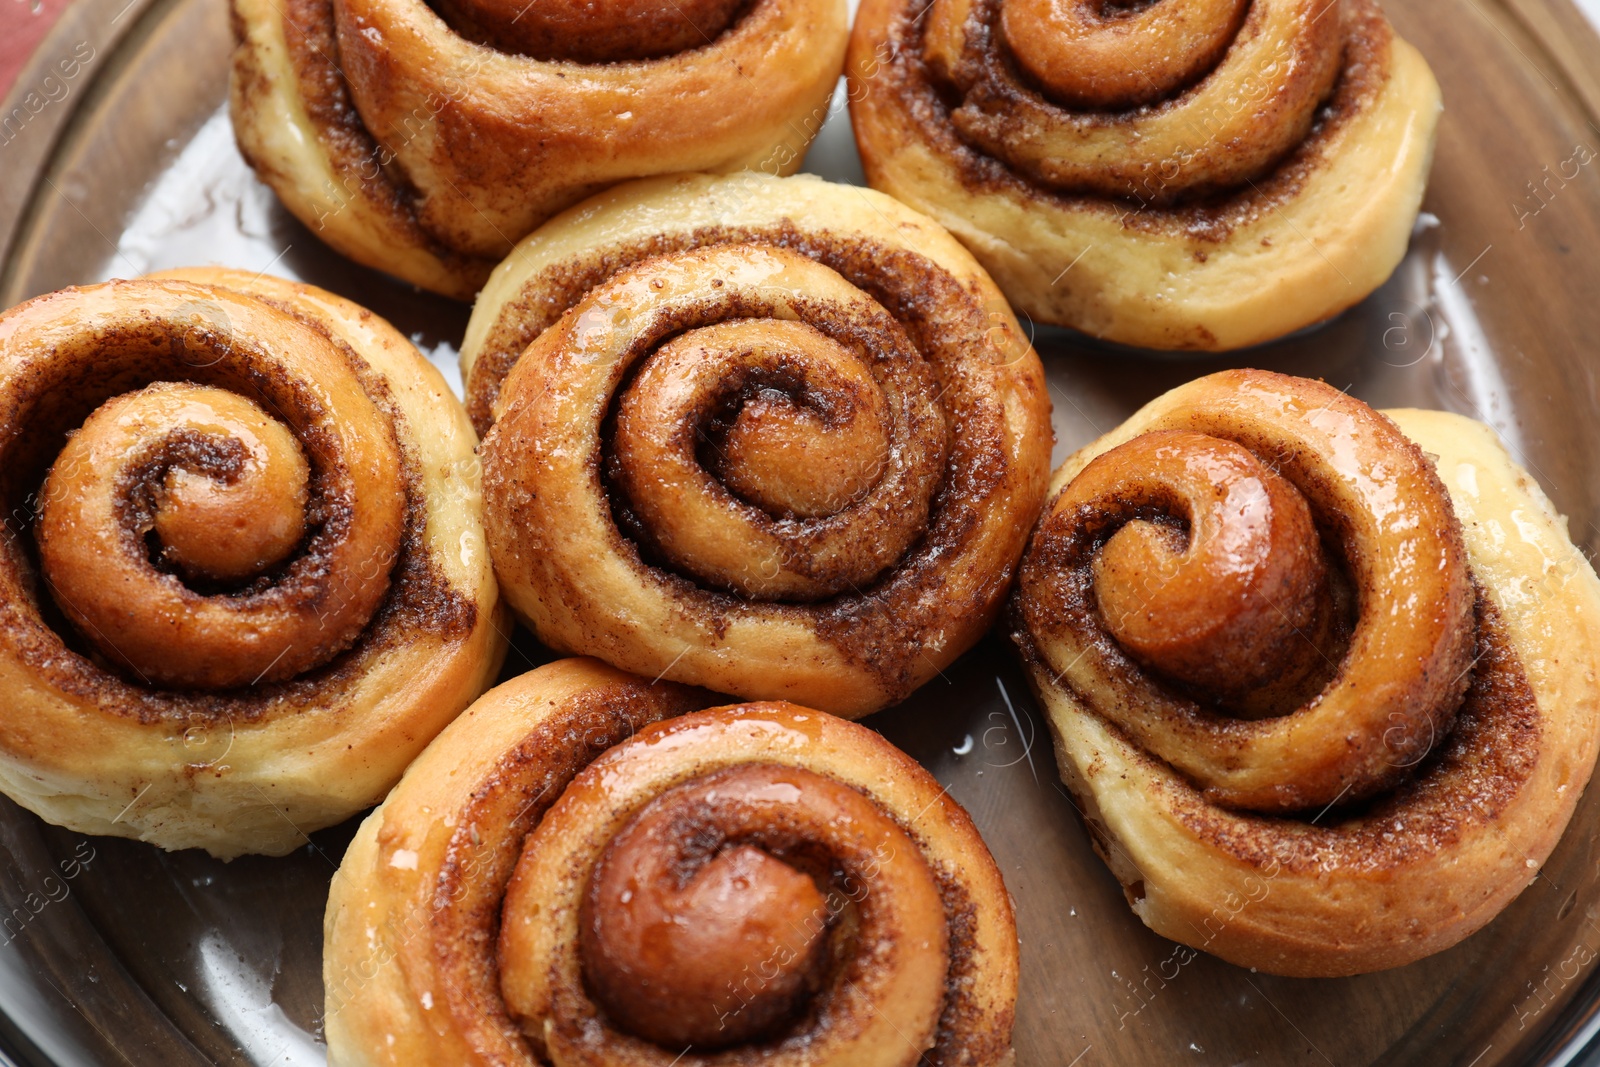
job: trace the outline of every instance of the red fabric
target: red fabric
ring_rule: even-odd
[[[4,98],[13,86],[19,70],[67,5],[68,0],[0,0],[0,99]]]

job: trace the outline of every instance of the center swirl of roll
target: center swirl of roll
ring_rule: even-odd
[[[615,830],[593,864],[580,905],[577,946],[583,985],[612,1026],[666,1049],[709,1051],[774,1040],[822,1026],[853,1030],[845,1003],[866,989],[881,997],[873,1003],[919,1031],[936,1018],[949,957],[945,906],[937,879],[922,852],[888,810],[854,787],[811,769],[751,761],[708,771],[652,795]],[[543,824],[530,838],[502,911],[505,930],[531,929],[543,907],[529,878],[556,854]],[[514,1015],[522,1017],[529,960],[522,958],[523,941],[515,936],[502,941],[502,984]]]
[[[329,661],[359,637],[385,597],[401,546],[407,502],[394,488],[402,479],[402,459],[388,415],[373,402],[347,356],[324,334],[292,316],[241,297],[223,304],[183,305],[184,289],[160,289],[142,310],[152,323],[125,313],[94,341],[62,346],[52,367],[54,387],[86,407],[119,382],[156,381],[106,398],[84,416],[41,406],[35,414],[37,447],[19,451],[22,466],[39,464],[55,432],[66,441],[42,475],[35,528],[39,560],[50,596],[81,639],[103,657],[149,685],[216,690],[291,678]],[[225,313],[226,333],[214,329]]]
[[[1093,561],[1093,591],[1108,632],[1139,662],[1208,696],[1222,707],[1247,717],[1278,713],[1314,696],[1331,675],[1345,637],[1330,585],[1329,567],[1306,500],[1291,484],[1236,442],[1194,433],[1163,431],[1141,436],[1117,451],[1113,460],[1091,466],[1073,489],[1074,499],[1105,499],[1138,484],[1135,517],[1109,537]]]
[[[1206,378],[1194,391],[1228,394],[1228,403],[1184,408],[1095,457],[1061,490],[1041,521],[1021,573],[1019,603],[1039,655],[1054,674],[1147,751],[1179,770],[1223,806],[1266,811],[1297,811],[1371,796],[1397,783],[1449,729],[1465,691],[1475,639],[1474,591],[1450,498],[1424,456],[1382,415],[1326,385],[1257,372],[1239,372]]]
[[[1121,197],[1159,205],[1241,186],[1266,172],[1304,140],[1338,76],[1344,50],[1339,0],[1157,0],[1153,4],[1110,0],[934,0],[923,39],[923,57],[932,76],[950,91],[953,123],[961,138],[1053,191]]]
[[[635,542],[650,562],[709,588],[763,601],[817,601],[867,590],[913,550],[923,536],[944,474],[948,442],[934,374],[898,323],[877,301],[834,271],[808,258],[770,246],[727,245],[650,259],[593,289],[530,352],[529,367],[544,361],[586,408],[592,404],[602,459],[598,473],[619,532]],[[495,433],[485,448],[491,478],[542,463],[543,449],[512,448]]]
[[[1003,41],[1029,76],[1054,100],[1065,105],[1087,109],[1120,110],[1152,103],[1176,94],[1210,72],[1231,44],[1249,6],[1249,0],[1166,0],[1145,4],[1104,0],[1004,0],[1000,21]]]
[[[71,533],[53,505],[67,492],[64,481],[97,451],[129,454],[133,467],[164,470],[164,478],[135,482],[119,494],[113,486],[87,497],[93,507],[115,503],[145,513],[158,557],[193,580],[224,582],[248,580],[283,560],[296,547],[305,531],[309,468],[302,449],[288,428],[268,415],[252,400],[212,387],[163,383],[114,399],[97,411],[71,440],[44,491],[46,523],[56,544]],[[103,469],[89,476],[104,479],[114,472]]]
[[[905,1067],[918,1062],[1008,1063],[1015,946],[1002,884],[973,826],[923,769],[867,729],[788,703],[723,706],[653,722],[600,754],[567,781],[540,766],[548,749],[571,748],[575,723],[552,716],[549,735],[506,764],[518,787],[479,789],[503,812],[536,811],[531,824],[462,820],[455,839],[464,847],[478,835],[509,862],[491,869],[479,895],[454,895],[455,873],[439,880],[439,957],[452,959],[448,1018],[472,1017],[453,990],[477,985],[496,1029],[532,1050],[532,1059],[501,1058],[495,1062],[582,1064],[752,1063]],[[610,716],[620,694],[613,689],[585,710]],[[631,731],[641,718],[637,705],[615,723]]]
[[[591,878],[582,943],[585,975],[598,1001],[622,1026],[658,1044],[709,1048],[758,1040],[791,1021],[828,977],[833,939],[846,939],[860,917],[849,894],[831,882],[835,863],[828,824],[841,823],[890,841],[900,832],[866,797],[827,778],[802,770],[761,765],[722,771],[661,794],[634,817],[608,848]],[[846,855],[852,866],[863,858]]]
[[[566,60],[583,63],[605,63],[648,59],[671,55],[709,43],[733,24],[750,0],[684,0],[664,5],[645,0],[448,0],[435,0],[434,6],[458,32],[481,43],[542,60]]]
[[[926,524],[930,487],[927,473],[938,468],[942,443],[932,435],[942,422],[924,389],[818,329],[801,321],[738,319],[691,330],[668,341],[647,360],[619,402],[614,443],[616,479],[657,546],[673,565],[705,581],[751,597],[813,600],[866,586],[908,551]]]

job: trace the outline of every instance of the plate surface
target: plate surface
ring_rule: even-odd
[[[1167,962],[1174,946],[1139,925],[1096,857],[1057,778],[1047,735],[1007,645],[994,635],[903,705],[867,721],[925,764],[973,815],[1001,865],[1016,902],[1024,954],[1016,1040],[1020,1064],[1544,1063],[1569,1062],[1592,1032],[1600,951],[1600,789],[1590,791],[1562,843],[1531,887],[1493,924],[1451,951],[1396,971],[1340,981],[1291,980],[1250,973],[1203,956],[1178,969]],[[1600,334],[1600,124],[1600,43],[1575,9],[1557,0],[1388,0],[1391,18],[1433,63],[1448,103],[1425,214],[1405,263],[1381,292],[1338,320],[1296,338],[1226,358],[1181,359],[1115,351],[1044,329],[1036,338],[1052,383],[1057,462],[1164,389],[1224,366],[1252,365],[1322,378],[1378,405],[1446,408],[1487,420],[1569,516],[1575,540],[1592,554],[1600,545],[1600,364],[1590,346]],[[291,858],[218,861],[58,830],[0,800],[0,921],[0,1030],[24,1060],[44,1064],[320,1064],[320,926],[327,885],[355,822],[315,834]],[[334,256],[278,206],[237,156],[223,105],[230,40],[221,0],[80,0],[23,74],[4,115],[62,59],[77,57],[79,71],[19,128],[0,133],[0,307],[65,285],[208,261],[300,278],[341,292],[393,320],[459,384],[455,355],[467,308],[413,291]],[[840,93],[808,168],[839,180],[861,181]],[[507,671],[525,670],[548,655],[521,633]]]

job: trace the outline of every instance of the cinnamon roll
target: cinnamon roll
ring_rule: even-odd
[[[737,705],[684,714],[710,702],[704,692],[627,675],[593,660],[573,658],[548,665],[493,689],[439,736],[360,829],[332,883],[325,924],[326,1036],[333,1067],[415,1064],[691,1065],[718,1064],[904,1065],[1009,1063],[1018,965],[1014,918],[1001,876],[968,817],[921,767],[873,732],[822,713],[783,703]]]
[[[581,205],[537,231],[497,271],[475,308],[461,355],[470,414],[489,429],[482,447],[490,547],[506,599],[548,646],[751,699],[788,699],[854,717],[901,699],[972,645],[994,619],[1044,492],[1052,434],[1041,364],[1000,295],[975,262],[935,224],[881,195],[814,179],[684,176],[627,185]]]
[[[1600,584],[1550,503],[1480,422],[1438,411],[1378,412],[1322,383],[1253,370],[1211,375],[1167,393],[1064,463],[1025,557],[1012,609],[1018,644],[1052,725],[1063,779],[1078,799],[1093,839],[1139,917],[1160,934],[1248,967],[1285,975],[1338,976],[1397,966],[1449,947],[1485,925],[1532,880],[1560,837],[1593,770],[1600,705]]]
[[[517,240],[567,205],[621,180],[684,171],[794,172],[820,126],[842,67],[847,31],[845,0],[686,0],[661,6],[630,0],[439,0],[230,0],[235,39],[229,106],[243,156],[292,213],[341,254],[432,291],[469,301]]]
[[[0,743],[0,790],[49,821],[83,832],[139,838],[170,849],[199,847],[225,858],[248,852],[283,854],[304,843],[306,832],[341,820],[378,800],[433,735],[489,685],[506,650],[495,619],[501,610],[483,535],[474,430],[440,374],[390,325],[348,301],[308,286],[227,270],[203,268],[66,290],[31,300],[0,317],[0,495],[7,523],[0,541],[0,689],[7,697]]]
[[[1161,349],[1221,350],[1259,343],[1320,321],[1358,302],[1384,282],[1405,252],[1426,183],[1440,107],[1438,86],[1424,58],[1396,35],[1374,0],[1162,0],[1141,4],[1087,0],[862,0],[847,63],[855,134],[870,183],[937,219],[969,246],[1021,313],[1112,341]]]

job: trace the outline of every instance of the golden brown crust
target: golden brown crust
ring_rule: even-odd
[[[869,182],[948,225],[990,271],[1018,309],[1036,320],[1067,325],[1110,340],[1156,348],[1216,350],[1255,344],[1328,317],[1361,299],[1387,277],[1404,252],[1426,180],[1439,107],[1437,86],[1423,59],[1392,31],[1373,0],[1346,0],[1332,51],[1325,40],[1341,9],[1334,4],[1253,4],[1230,50],[1194,82],[1176,77],[1174,94],[1124,110],[1079,110],[1053,103],[1016,66],[998,40],[1012,3],[948,0],[918,21],[918,5],[896,0],[864,0],[850,44],[852,119]],[[1331,93],[1322,108],[1330,55],[1343,55]],[[1220,3],[1206,19],[1226,22],[1233,5]],[[1139,153],[1128,157],[1119,146],[1131,142]]]
[[[1042,367],[982,269],[938,228],[879,194],[803,179],[687,176],[626,186],[580,206],[538,231],[501,267],[477,306],[462,353],[472,410],[496,416],[483,448],[492,549],[506,598],[547,645],[747,698],[792,699],[853,717],[901,699],[975,642],[995,615],[1042,492],[1050,440]],[[838,505],[823,514],[790,512],[783,502],[801,496],[810,506],[830,495]],[[804,448],[766,450],[756,437],[800,441]],[[821,493],[816,475],[843,471],[843,484]],[[862,442],[884,462],[861,468]]]
[[[46,818],[82,831],[136,837],[170,848],[203,847],[220,856],[291,851],[312,830],[344,818],[381,796],[416,751],[489,683],[504,651],[498,598],[484,549],[471,429],[442,379],[392,327],[363,309],[312,287],[225,270],[190,270],[50,294],[0,318],[0,408],[3,412],[7,527],[0,577],[0,670],[8,696],[0,776],[8,795]],[[261,514],[262,493],[276,514],[304,499],[302,535],[237,574],[197,571],[193,507],[230,521]],[[301,488],[258,484],[252,439],[293,431],[274,446],[307,466]],[[83,596],[97,581],[72,572],[87,559],[95,573],[126,576],[160,598]],[[81,440],[62,451],[63,437],[109,400]]]
[[[1368,725],[1393,764],[1387,789],[1356,805],[1343,795],[1293,814],[1256,813],[1224,805],[1197,789],[1191,777],[1138,744],[1107,715],[1109,690],[1080,678],[1071,683],[1046,663],[1048,636],[1019,624],[1016,638],[1055,735],[1063,779],[1079,799],[1100,853],[1122,882],[1135,912],[1157,932],[1245,966],[1288,975],[1334,976],[1395,967],[1448,947],[1486,924],[1529,883],[1559,838],[1593,768],[1600,719],[1600,582],[1567,538],[1561,518],[1483,425],[1440,412],[1396,411],[1387,419],[1413,444],[1384,456],[1356,458],[1357,422],[1330,444],[1352,472],[1409,466],[1408,450],[1421,449],[1454,507],[1474,589],[1468,666],[1443,681],[1463,695],[1444,720],[1397,716]],[[1211,412],[1214,424],[1239,393],[1288,386],[1318,401],[1333,390],[1317,384],[1249,371],[1213,375],[1158,398],[1116,431],[1067,460],[1055,478],[1060,489],[1118,446]],[[1234,438],[1264,459],[1272,456],[1259,433],[1213,425],[1212,434]],[[1401,613],[1411,625],[1427,624],[1439,602],[1421,594]],[[1323,699],[1362,668],[1353,651],[1343,658]],[[1357,592],[1358,634],[1378,598],[1368,589]],[[1016,620],[1047,611],[1019,587]],[[1325,537],[1348,518],[1318,514]],[[1311,484],[1294,470],[1284,472],[1298,486]],[[1292,726],[1303,710],[1273,723]],[[1403,523],[1411,504],[1392,512]],[[1260,726],[1235,720],[1235,730]]]
[[[503,1064],[739,1063],[998,1064],[1008,1061],[1016,989],[1017,947],[1010,905],[998,872],[968,818],[916,764],[873,733],[826,715],[789,705],[744,705],[685,715],[709,695],[622,674],[593,660],[564,660],[492,690],[439,738],[357,835],[331,889],[324,951],[330,1064],[345,1067],[418,1063]],[[711,1052],[658,1045],[620,1029],[590,998],[578,919],[587,906],[620,921],[631,900],[605,898],[595,873],[619,838],[662,864],[640,894],[671,893],[716,877],[723,864],[771,863],[815,885],[825,903],[769,930],[816,929],[840,959],[791,1013],[779,1012],[771,1032]],[[732,998],[717,1016],[732,1017],[766,994],[770,968],[713,983]],[[745,892],[729,907],[772,907]],[[711,925],[728,918],[714,909],[698,913]],[[762,958],[777,958],[787,942],[781,937]],[[632,972],[611,978],[627,987],[640,977]],[[814,812],[808,787],[821,790]]]
[[[469,300],[517,239],[566,205],[620,180],[673,171],[761,168],[773,174],[793,171],[818,127],[842,65],[846,28],[843,0],[755,0],[729,16],[724,30],[695,28],[689,11],[660,9],[654,17],[695,30],[692,46],[649,58],[628,58],[649,19],[629,19],[627,2],[580,6],[575,12],[542,3],[533,16],[502,19],[492,5],[446,5],[456,27],[418,0],[233,0],[236,47],[230,93],[235,131],[244,155],[298,217],[343,254],[443,294]],[[557,41],[570,31],[581,47],[542,57],[536,37]],[[652,33],[646,51],[671,43],[672,33]]]

